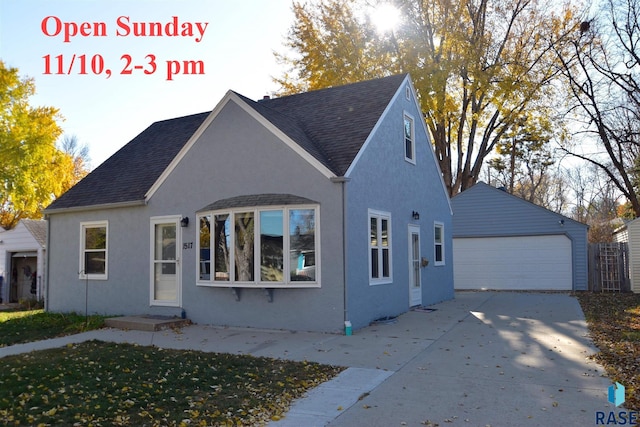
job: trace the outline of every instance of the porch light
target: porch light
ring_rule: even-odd
[[[419,220],[420,217],[419,212],[415,211],[412,211],[412,218],[415,220]]]
[[[187,217],[183,217],[180,222],[182,228],[183,227],[188,227],[189,222],[189,218]]]

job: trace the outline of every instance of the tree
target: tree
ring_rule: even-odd
[[[0,226],[9,229],[13,227],[23,218],[39,218],[43,208],[70,186],[73,179],[73,158],[56,148],[55,142],[62,132],[58,122],[61,118],[57,109],[50,107],[33,107],[29,105],[29,99],[35,92],[34,79],[20,78],[17,68],[8,68],[0,60]]]
[[[517,184],[519,188],[527,188],[531,190],[529,196],[523,198],[534,203],[533,195],[543,182],[547,171],[554,163],[553,154],[548,146],[553,134],[552,122],[546,117],[537,117],[525,115],[500,139],[496,146],[496,156],[487,162],[490,167],[498,173],[500,184],[506,187],[507,191],[513,194]]]
[[[75,135],[69,136],[65,135],[60,144],[60,150],[65,154],[69,156],[73,164],[72,177],[64,183],[62,193],[64,193],[83,178],[89,173],[89,161],[90,163],[89,149],[88,145],[80,145],[76,136]]]
[[[562,64],[562,74],[567,85],[570,101],[569,112],[577,124],[583,142],[594,141],[601,153],[587,153],[575,147],[564,147],[567,152],[594,165],[604,172],[615,186],[628,200],[636,217],[640,215],[640,201],[638,197],[638,187],[633,178],[636,161],[640,152],[640,54],[637,48],[640,44],[640,27],[637,20],[640,15],[640,0],[605,0],[596,17],[583,21],[570,44],[572,53],[568,56],[566,51],[558,54]]]
[[[379,35],[366,15],[366,0],[322,0],[312,4],[294,3],[293,9],[296,19],[287,37],[286,46],[297,55],[278,55],[280,60],[290,65],[290,70],[278,80],[286,93],[302,90],[316,89],[401,72],[409,72],[415,84],[446,186],[452,196],[476,183],[485,159],[525,112],[542,107],[553,94],[552,81],[556,74],[554,51],[563,51],[562,43],[572,24],[572,8],[554,9],[535,0],[397,0],[393,2],[401,12],[402,24],[395,30]]]

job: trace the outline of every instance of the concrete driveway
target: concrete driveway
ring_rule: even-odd
[[[281,421],[271,423],[272,427],[293,426],[436,426],[583,426],[595,424],[596,411],[611,411],[615,409],[607,400],[607,389],[610,383],[601,367],[587,357],[597,351],[591,344],[582,312],[576,299],[564,293],[458,292],[455,299],[433,306],[434,311],[412,311],[399,317],[396,323],[375,325],[356,331],[353,336],[190,325],[179,331],[142,332],[107,329],[36,343],[0,348],[0,356],[63,345],[90,339],[134,343],[169,348],[248,354],[294,360],[305,360],[349,367],[342,374],[308,393],[308,397],[297,401]]]
[[[375,333],[404,342],[425,345],[365,398],[331,422],[331,426],[425,426],[586,426],[595,424],[596,411],[609,411],[616,409],[607,402],[607,388],[610,384],[602,367],[587,358],[596,351],[587,335],[587,326],[577,300],[569,295],[553,293],[458,293],[455,300],[437,305],[438,311],[431,313],[410,312],[395,325],[373,328],[366,333]]]

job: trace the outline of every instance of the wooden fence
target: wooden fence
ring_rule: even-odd
[[[593,243],[588,245],[589,285],[589,290],[593,291],[612,292],[627,292],[630,290],[629,269],[629,255],[627,243]]]

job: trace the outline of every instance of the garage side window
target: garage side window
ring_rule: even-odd
[[[108,221],[101,221],[99,222],[89,222],[81,223],[80,242],[80,258],[79,273],[81,279],[92,279],[107,280],[108,256]]]
[[[445,265],[444,250],[444,223],[434,222],[434,265]]]

